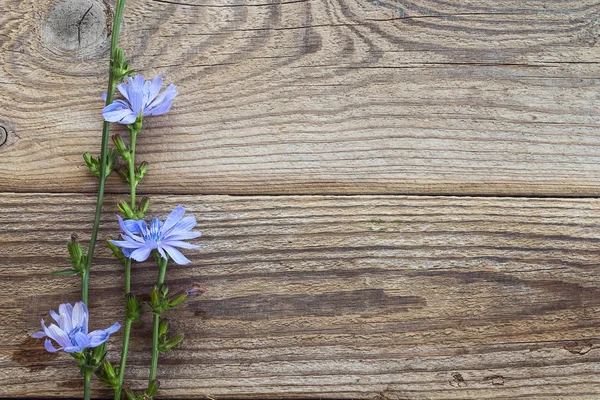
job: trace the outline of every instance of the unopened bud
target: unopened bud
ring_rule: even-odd
[[[165,318],[166,319],[161,319],[159,323],[159,337],[166,337],[170,325],[168,320]]]
[[[137,216],[139,219],[143,219],[145,216],[149,208],[150,201],[148,197],[143,197],[138,205]]]
[[[128,161],[131,157],[131,153],[125,144],[122,138],[119,134],[116,134],[112,136],[112,140],[115,146],[121,157],[124,161]]]
[[[126,318],[133,322],[138,321],[142,313],[142,302],[134,295],[129,292],[126,296]]]
[[[155,379],[149,383],[145,393],[149,398],[152,398],[157,394],[160,387],[160,382]]]
[[[109,236],[106,240],[106,244],[107,246],[111,251],[114,256],[120,261],[125,262],[127,259],[124,255],[120,247],[117,246],[110,242],[111,238]]]
[[[117,206],[120,212],[124,215],[126,219],[131,219],[134,217],[134,213],[127,202],[123,201],[119,202]]]
[[[130,183],[129,172],[128,168],[124,166],[116,169],[117,172],[126,183]]]
[[[100,164],[97,158],[93,157],[89,152],[85,152],[82,156],[86,164],[90,171],[94,176],[99,177],[100,175]]]
[[[138,183],[142,180],[146,173],[148,169],[148,163],[145,161],[144,160],[136,170],[135,174],[137,183]]]

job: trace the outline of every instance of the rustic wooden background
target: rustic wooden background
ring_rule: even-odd
[[[139,191],[152,196],[152,214],[161,215],[179,203],[195,214],[203,233],[198,250],[186,252],[194,263],[171,268],[166,280],[175,289],[201,283],[208,291],[169,315],[176,329],[187,336],[183,344],[163,359],[159,370],[165,398],[355,398],[379,400],[495,399],[598,399],[600,395],[600,199],[600,3],[590,0],[128,0],[121,41],[138,72],[176,83],[181,93],[170,114],[149,120],[138,142],[140,156],[150,163],[150,173]],[[28,338],[52,306],[79,298],[79,282],[71,277],[52,277],[51,272],[65,267],[65,244],[72,232],[87,240],[91,226],[97,184],[86,172],[80,154],[99,150],[102,105],[113,4],[106,0],[0,0],[0,276],[0,397],[80,397],[82,384],[70,357],[45,353],[41,341]],[[100,245],[91,283],[91,311],[96,329],[121,318],[121,269]],[[150,342],[150,321],[136,325],[128,380],[140,387],[146,379]],[[117,235],[116,205],[127,189],[111,176],[100,236]],[[146,263],[135,266],[134,291],[146,292],[155,278],[155,267]],[[94,391],[99,397],[111,395],[97,384]],[[117,350],[121,335],[117,334],[110,348]]]

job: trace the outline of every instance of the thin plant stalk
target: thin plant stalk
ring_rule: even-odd
[[[120,400],[123,384],[125,371],[132,323],[133,322],[127,314],[127,302],[126,304],[126,316],[123,341],[122,349],[119,367],[118,384],[115,390],[114,400]],[[130,197],[132,210],[136,210],[136,205],[135,201],[136,195],[135,164],[135,149],[137,133],[133,130],[130,130],[130,156],[128,160],[130,187]],[[128,295],[131,291],[131,258],[127,258],[125,262],[125,295]]]
[[[84,400],[90,400],[91,396],[91,378],[92,374],[90,373],[86,373],[84,377]]]
[[[153,317],[153,326],[152,355],[150,371],[149,378],[149,385],[156,379],[159,351],[159,335],[160,313],[154,312]],[[161,257],[158,263],[159,269],[159,273],[156,285],[159,289],[164,283],[165,277],[168,260]]]
[[[88,302],[88,291],[90,271],[99,229],[100,218],[102,209],[106,176],[107,160],[110,123],[106,121],[103,124],[100,160],[101,169],[100,170],[98,194],[94,222],[88,252],[87,262],[82,279],[82,300],[87,306]],[[113,26],[110,50],[111,66],[109,73],[109,78],[106,99],[106,106],[113,102],[116,85],[115,77],[113,71],[112,64],[117,46],[120,29],[123,10],[125,4],[125,0],[118,0],[117,3]]]

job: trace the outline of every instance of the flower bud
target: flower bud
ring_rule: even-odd
[[[136,180],[136,184],[140,182],[144,177],[148,169],[148,163],[145,161],[144,160],[136,170],[135,174]]]
[[[117,172],[122,178],[126,183],[130,183],[129,172],[128,168],[124,166],[116,169]]]
[[[129,161],[131,157],[131,153],[125,144],[122,138],[119,134],[116,134],[112,136],[112,138],[113,142],[122,159],[125,161]]]
[[[124,391],[126,399],[127,400],[137,400],[137,398],[133,391],[129,388],[125,388]]]
[[[147,388],[145,392],[146,397],[152,398],[157,394],[160,387],[160,382],[155,379],[149,383]]]
[[[133,219],[134,215],[134,213],[127,202],[123,201],[120,201],[117,206],[120,212],[124,215],[125,219]]]
[[[111,149],[109,149],[107,155],[107,160],[105,172],[105,177],[108,177],[113,170],[118,154],[115,150]]]
[[[150,293],[150,305],[153,309],[155,313],[160,313],[161,310],[159,310],[161,303],[159,297],[159,291],[157,286],[155,286],[151,288]]]
[[[163,319],[161,319],[159,323],[159,337],[164,337],[165,339],[169,328],[169,321],[165,318]]]
[[[94,176],[99,177],[100,175],[100,164],[98,159],[94,157],[88,152],[87,152],[82,155],[82,156],[87,166],[90,171]]]
[[[150,201],[148,197],[143,197],[138,205],[137,210],[136,216],[138,220],[143,219],[145,216],[149,208]]]
[[[106,342],[105,342],[100,345],[92,349],[91,360],[94,366],[98,367],[102,364],[106,357],[107,352],[106,349]]]
[[[184,338],[185,337],[181,334],[177,334],[169,339],[169,340],[165,341],[160,345],[159,346],[159,351],[163,353],[170,351],[171,349],[181,342]]]
[[[116,83],[120,82],[133,73],[134,71],[130,69],[128,61],[125,57],[124,50],[118,46],[114,51],[113,56],[110,63],[113,76]]]
[[[134,295],[129,292],[126,296],[126,318],[133,322],[137,321],[141,317],[142,311],[142,307],[143,303]]]
[[[81,263],[83,256],[83,249],[81,245],[77,241],[77,235],[73,234],[71,237],[71,240],[67,245],[71,263],[75,266],[79,265]]]
[[[106,240],[106,244],[107,246],[111,251],[114,256],[120,261],[125,262],[127,259],[124,255],[120,247],[117,246],[110,242],[111,238],[109,236]]]
[[[118,371],[118,367],[115,368],[109,361],[105,360],[102,364],[102,368],[99,369],[96,373],[96,375],[102,383],[109,387],[113,388],[117,388],[119,386]]]
[[[69,259],[74,269],[65,270],[56,272],[55,275],[63,275],[77,273],[82,275],[85,270],[86,265],[87,261],[87,257],[84,253],[83,247],[77,242],[77,235],[73,234],[71,237],[71,241],[67,243],[68,250],[70,257]]]

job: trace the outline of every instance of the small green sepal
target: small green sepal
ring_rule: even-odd
[[[153,398],[158,392],[160,388],[160,382],[155,379],[149,383],[147,388],[144,394],[150,398]]]
[[[140,318],[143,312],[143,302],[137,297],[131,293],[126,295],[126,318],[133,322],[137,322]]]
[[[117,206],[120,212],[124,215],[125,219],[134,219],[135,214],[127,202],[123,201],[120,201]]]
[[[117,246],[110,242],[111,238],[109,236],[106,240],[106,244],[107,246],[111,251],[113,255],[116,258],[120,261],[125,262],[127,259],[124,255],[120,247]]]
[[[81,352],[71,354],[75,358],[80,369],[80,374],[85,377],[88,374],[97,372],[102,365],[106,357],[106,343],[101,344],[101,345],[94,348],[89,348],[85,349]]]
[[[128,61],[125,57],[124,50],[118,46],[114,51],[113,56],[110,63],[112,73],[114,78],[114,82],[117,83],[122,81],[129,76],[135,71],[130,69]]]
[[[125,144],[122,138],[119,134],[116,134],[111,137],[114,144],[118,153],[125,162],[129,161],[131,157],[131,152],[129,149]]]
[[[113,366],[108,360],[104,360],[101,367],[95,373],[99,380],[108,387],[115,389],[119,387],[119,380],[118,376],[119,372],[119,366]]]

